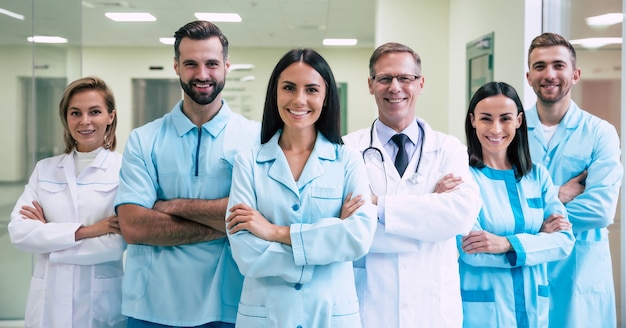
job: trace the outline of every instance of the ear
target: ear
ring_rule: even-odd
[[[174,63],[173,67],[175,71],[177,76],[180,76],[179,71],[179,66],[178,61],[175,57],[174,59]]]
[[[577,84],[580,79],[581,75],[581,71],[580,68],[576,68],[575,70],[574,68],[572,80],[572,84]]]
[[[107,126],[108,125],[112,124],[116,114],[116,110],[115,109],[110,112],[112,113],[107,113],[110,115],[108,115],[109,117],[108,122]]]
[[[224,64],[225,68],[225,73],[228,74],[229,72],[230,67],[231,63],[230,64],[230,59],[231,58],[227,57]]]
[[[475,128],[476,128],[475,119],[474,115],[471,113],[469,113],[469,115],[472,127]]]
[[[519,113],[518,113],[517,117],[517,121],[516,128],[520,128],[522,123],[523,117],[523,113],[521,112]]]
[[[370,95],[374,95],[373,84],[374,82],[372,77],[368,77],[368,86]]]

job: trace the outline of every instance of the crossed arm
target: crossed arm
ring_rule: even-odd
[[[228,198],[219,199],[212,200],[196,199],[175,199],[164,201],[157,201],[151,209],[133,204],[121,204],[117,209],[121,231],[128,244],[145,244],[157,246],[171,246],[208,241],[227,237],[225,233],[224,220]]]

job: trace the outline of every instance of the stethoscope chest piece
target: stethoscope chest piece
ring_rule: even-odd
[[[423,179],[421,175],[421,174],[416,172],[415,174],[414,172],[408,180],[413,184],[417,184],[421,183]]]

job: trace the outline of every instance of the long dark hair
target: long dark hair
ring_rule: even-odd
[[[482,147],[476,134],[476,130],[472,125],[471,118],[474,114],[475,108],[480,101],[486,98],[499,95],[503,95],[513,100],[516,105],[518,115],[522,112],[522,121],[520,127],[516,129],[515,135],[511,143],[507,149],[507,158],[513,164],[516,178],[519,179],[526,174],[532,169],[532,163],[528,143],[527,124],[522,103],[515,89],[507,83],[501,82],[488,82],[479,88],[473,96],[470,102],[466,116],[465,123],[465,129],[467,141],[467,149],[469,157],[469,166],[481,168],[485,166],[483,159]]]
[[[308,48],[297,48],[289,51],[279,60],[272,73],[268,84],[262,120],[261,137],[261,143],[263,144],[270,140],[275,133],[285,125],[279,115],[277,101],[277,94],[278,80],[281,73],[292,64],[298,62],[302,62],[310,66],[318,72],[326,83],[326,92],[323,110],[319,118],[315,123],[316,129],[326,137],[330,142],[338,144],[343,144],[340,129],[340,106],[339,95],[334,77],[331,68],[324,58],[315,50]]]

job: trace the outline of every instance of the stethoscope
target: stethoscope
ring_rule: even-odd
[[[364,161],[367,165],[367,160],[371,155],[367,154],[373,152],[376,156],[380,158],[382,166],[385,176],[385,194],[387,190],[387,174],[382,151],[378,148],[373,146],[373,133],[375,126],[375,119],[370,128],[370,135],[369,146],[363,150],[362,155]],[[423,148],[425,141],[425,134],[424,129],[421,124],[417,122],[422,137],[420,145],[419,155],[417,165],[415,171],[408,180],[413,184],[417,184],[421,182],[422,178],[420,173],[418,173],[420,164],[422,159],[423,152]]]

